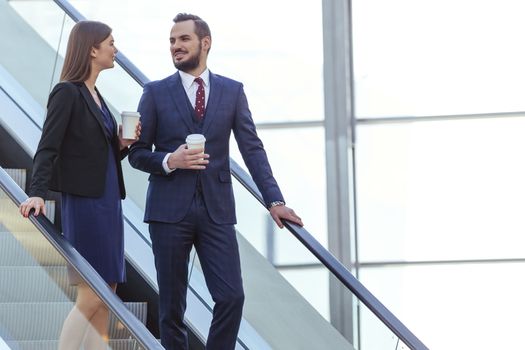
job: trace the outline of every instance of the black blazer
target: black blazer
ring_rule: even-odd
[[[128,153],[128,148],[120,151],[118,136],[116,130],[109,143],[106,137],[102,113],[84,83],[61,82],[54,87],[48,99],[47,114],[38,148],[33,161],[33,170],[29,196],[46,197],[48,189],[89,197],[99,197],[103,195],[105,186],[108,157],[107,152],[111,148],[117,160],[123,159]],[[116,161],[121,198],[125,198],[125,189],[120,161]]]

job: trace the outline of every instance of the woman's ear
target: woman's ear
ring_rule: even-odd
[[[97,54],[97,49],[93,47],[91,50],[90,55],[92,58],[96,58]]]

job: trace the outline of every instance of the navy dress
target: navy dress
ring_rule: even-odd
[[[96,198],[78,196],[67,193],[62,193],[61,208],[61,214],[64,236],[93,267],[108,284],[125,282],[125,276],[123,222],[121,202],[116,163],[118,161],[110,145],[107,155],[100,155],[108,157],[104,195]],[[104,118],[105,132],[109,142],[112,136],[116,134],[116,124],[106,105],[102,102],[102,114]],[[71,266],[67,266],[71,284],[77,284],[83,280]]]

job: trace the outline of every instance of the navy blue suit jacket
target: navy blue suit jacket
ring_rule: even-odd
[[[210,73],[210,90],[202,132],[206,138],[205,152],[210,155],[209,162],[205,170],[178,169],[167,175],[162,166],[162,161],[167,153],[175,151],[185,141],[187,134],[198,133],[194,120],[194,112],[189,103],[178,72],[168,78],[146,84],[138,109],[141,115],[142,131],[140,138],[130,149],[129,160],[132,166],[143,171],[150,173],[145,212],[145,221],[176,223],[182,220],[187,212],[193,199],[199,176],[206,205],[211,219],[218,224],[236,224],[235,207],[229,161],[229,142],[232,130],[245,163],[249,171],[267,204],[284,199],[274,178],[263,145],[256,132],[242,84],[228,78]]]

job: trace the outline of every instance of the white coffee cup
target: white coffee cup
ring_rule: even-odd
[[[189,149],[203,149],[203,153],[204,151],[205,144],[206,138],[201,134],[191,134],[186,137],[186,142],[188,150]]]
[[[201,148],[202,149],[202,153],[204,153],[204,143],[206,142],[206,138],[201,134],[191,134],[187,136],[186,137],[186,144],[188,147],[188,149],[197,149]]]
[[[122,127],[122,137],[125,139],[135,139],[136,135],[136,127],[139,122],[140,118],[140,113],[132,111],[121,111]]]

